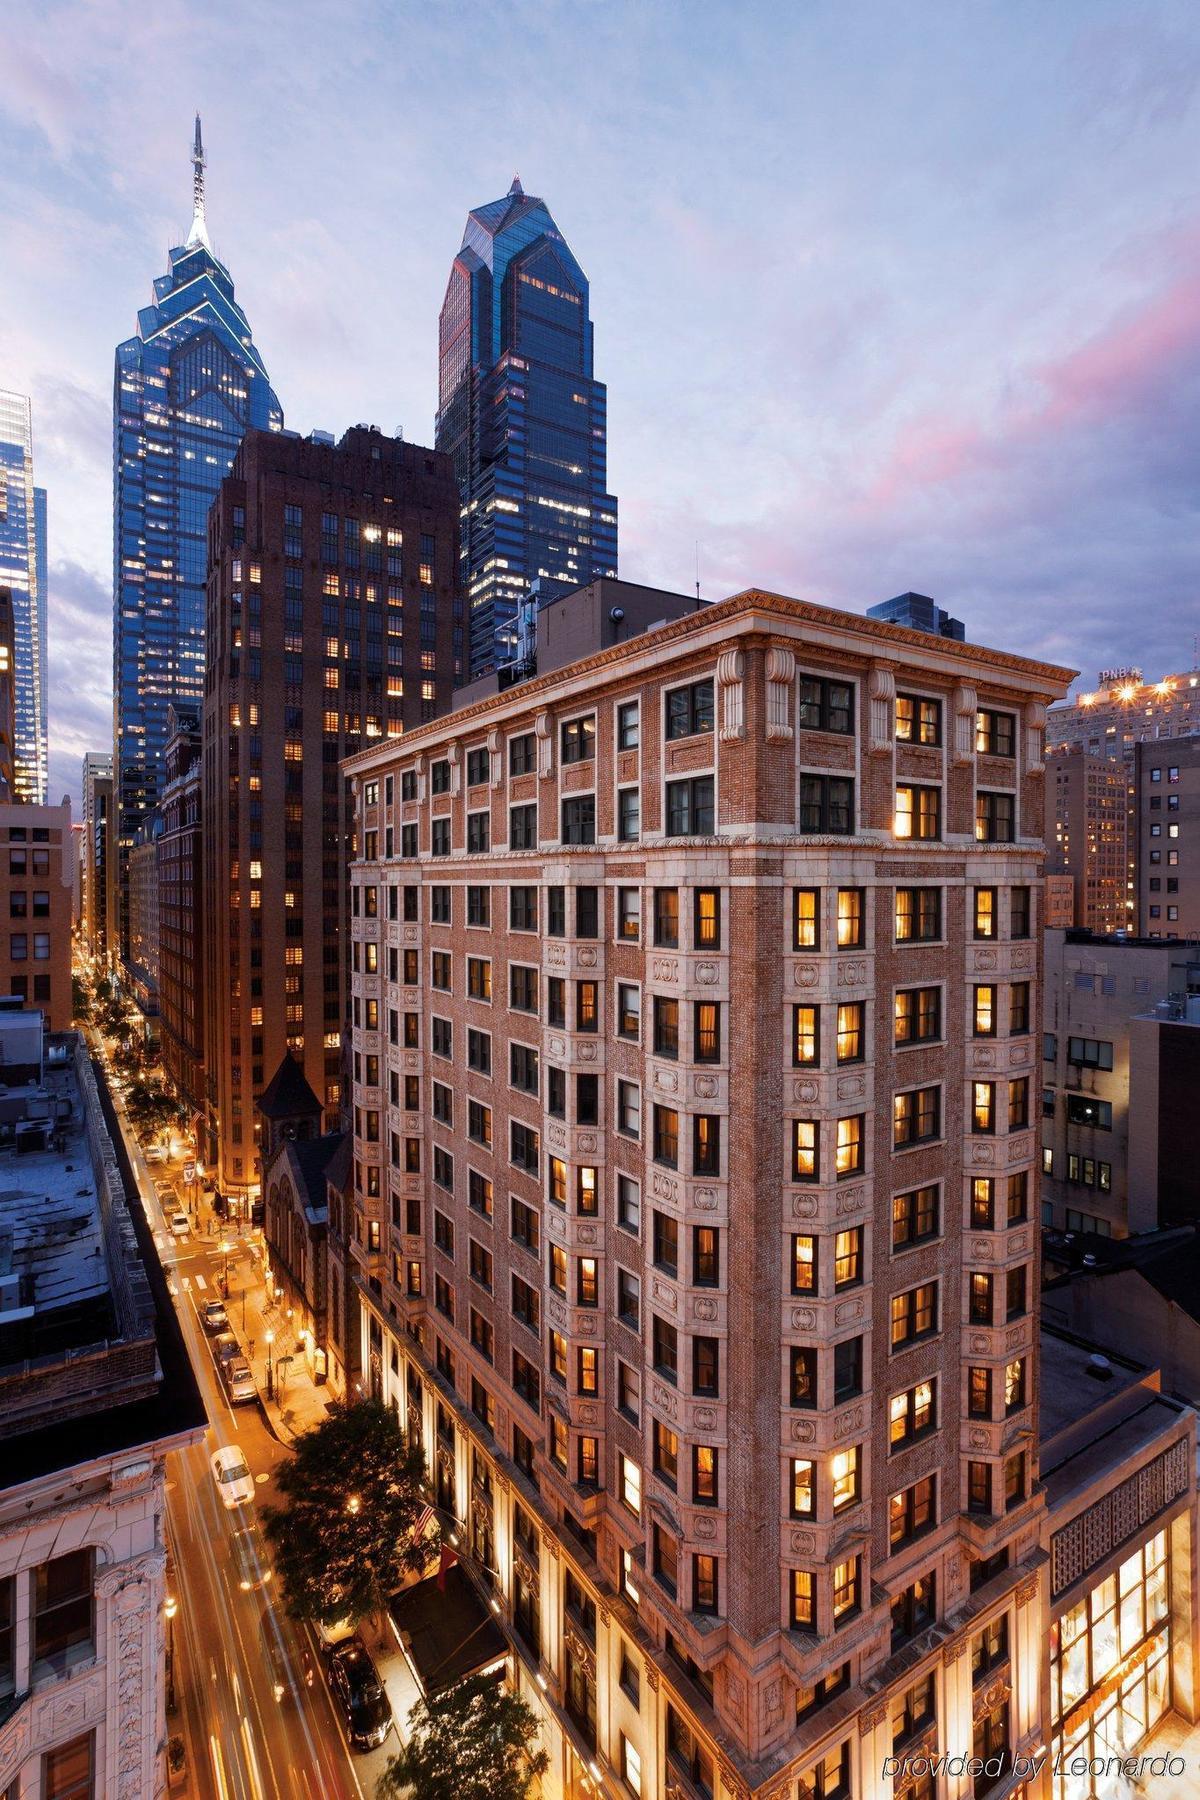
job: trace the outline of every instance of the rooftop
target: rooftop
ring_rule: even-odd
[[[618,674],[622,663],[690,651],[692,642],[729,644],[732,639],[765,629],[802,640],[809,635],[820,650],[862,655],[867,643],[911,652],[910,659],[956,678],[969,672],[976,681],[1048,701],[1070,684],[1074,670],[974,644],[968,644],[827,606],[750,588],[645,633],[466,706],[406,732],[402,740],[383,739],[345,759],[343,772],[364,771],[412,751],[413,755],[473,720],[530,706],[535,698],[605,671]]]
[[[1189,1411],[1160,1393],[1158,1372],[1110,1349],[1044,1325],[1040,1335],[1039,1397],[1040,1476],[1051,1509],[1071,1499],[1111,1472],[1131,1469],[1142,1455],[1192,1417]]]
[[[204,1426],[204,1410],[108,1096],[98,1085],[82,1041],[74,1034],[54,1041],[43,1079],[0,1091],[0,1487],[7,1487],[108,1454],[193,1434]]]

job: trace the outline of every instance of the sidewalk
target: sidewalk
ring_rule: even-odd
[[[239,1237],[236,1225],[225,1228],[224,1239],[232,1245],[228,1263],[229,1291],[226,1303],[230,1326],[245,1350],[269,1428],[278,1440],[286,1444],[325,1419],[330,1402],[336,1397],[332,1388],[314,1383],[303,1346],[296,1334],[296,1320],[289,1320],[286,1302],[278,1299],[268,1305],[263,1269],[266,1254],[259,1231],[245,1228]],[[268,1355],[273,1393],[268,1396]],[[214,1241],[220,1244],[223,1235],[218,1231]]]
[[[245,1351],[269,1429],[279,1442],[289,1445],[302,1433],[324,1420],[335,1393],[329,1386],[318,1386],[313,1380],[303,1346],[296,1335],[297,1319],[289,1320],[286,1298],[268,1304],[263,1270],[268,1258],[260,1227],[220,1218],[201,1193],[193,1201],[198,1239],[216,1250],[223,1241],[229,1243],[227,1312],[230,1327]],[[269,1347],[273,1395],[268,1397],[268,1331],[273,1337]]]

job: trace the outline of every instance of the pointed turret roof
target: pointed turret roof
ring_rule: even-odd
[[[322,1113],[322,1106],[306,1079],[301,1063],[288,1051],[285,1055],[270,1082],[258,1099],[257,1106],[264,1117],[279,1121],[317,1116]]]

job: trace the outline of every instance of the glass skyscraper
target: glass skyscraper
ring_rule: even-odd
[[[0,390],[0,587],[11,589],[14,645],[14,797],[22,802],[45,803],[47,796],[48,760],[47,705],[47,510],[45,489],[34,487],[31,406],[28,396]]]
[[[453,457],[462,499],[462,565],[469,606],[469,642],[464,677],[475,677],[512,655],[516,606],[536,579],[542,604],[617,569],[617,501],[607,490],[607,389],[593,377],[593,337],[587,280],[541,199],[525,194],[517,178],[505,198],[472,210],[449,280],[439,322],[439,406],[435,444]]]
[[[120,958],[129,962],[128,857],[138,823],[159,799],[170,702],[195,710],[203,695],[207,511],[248,427],[280,430],[283,416],[227,270],[213,253],[206,225],[203,150],[198,116],[193,147],[193,221],[185,244],[169,251],[169,272],[154,282],[152,305],[139,310],[137,333],[116,349],[114,389],[114,767]]]

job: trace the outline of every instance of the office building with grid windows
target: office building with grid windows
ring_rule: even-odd
[[[281,429],[283,417],[228,271],[213,253],[205,217],[204,159],[198,118],[192,155],[194,210],[187,241],[169,252],[169,272],[155,281],[152,304],[139,311],[137,333],[116,349],[114,381],[114,627],[113,642],[114,724],[115,887],[119,917],[111,922],[109,951],[128,966],[130,955],[128,860],[139,823],[157,804],[163,780],[169,704],[198,707],[203,689],[207,515],[247,428]]]
[[[543,603],[617,571],[617,500],[607,491],[607,399],[605,386],[595,379],[588,281],[541,198],[525,194],[518,177],[504,198],[472,210],[450,274],[439,323],[439,399],[435,444],[452,456],[461,492],[463,584],[470,605],[467,644],[456,647],[461,681],[472,680],[514,655],[516,606],[536,580]]]
[[[12,627],[10,679],[13,699],[13,796],[21,801],[43,803],[47,797],[48,759],[47,724],[47,619],[48,599],[47,492],[33,484],[32,408],[28,396],[0,389],[0,589],[9,590]]]

